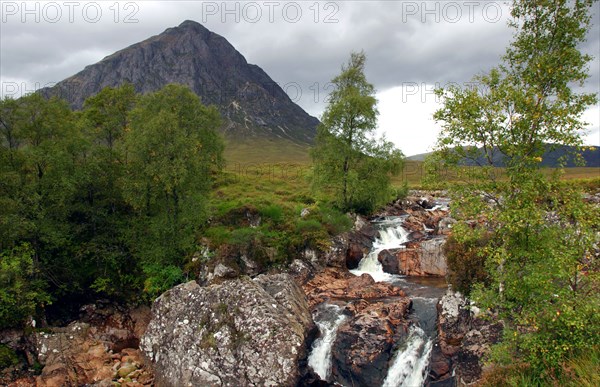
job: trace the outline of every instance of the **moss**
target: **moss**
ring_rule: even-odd
[[[4,369],[6,368],[15,366],[19,364],[19,358],[14,350],[4,345],[0,344],[0,369]]]
[[[228,305],[225,303],[219,303],[217,306],[217,311],[222,315],[227,315],[228,313]]]
[[[213,332],[208,332],[201,338],[200,347],[203,349],[216,349],[217,347],[217,342]]]

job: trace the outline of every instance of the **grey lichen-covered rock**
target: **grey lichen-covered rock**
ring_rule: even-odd
[[[305,295],[288,274],[262,275],[253,280],[245,277],[202,288],[194,281],[180,285],[166,292],[155,301],[152,310],[152,320],[140,343],[142,351],[154,368],[157,384],[167,386],[265,386],[294,385],[298,378],[298,361],[305,356],[304,342],[308,329],[312,322]]]
[[[480,379],[483,368],[483,360],[490,350],[491,346],[502,338],[503,324],[496,320],[496,316],[490,315],[486,318],[477,317],[476,308],[458,292],[448,291],[440,300],[437,306],[438,312],[438,333],[433,350],[429,378],[430,385],[441,385],[446,382],[450,385],[471,385]]]
[[[427,240],[421,242],[421,269],[425,275],[430,275],[445,276],[447,272],[447,260],[443,248],[446,242],[446,238],[435,238]]]

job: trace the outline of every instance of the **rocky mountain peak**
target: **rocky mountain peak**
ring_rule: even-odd
[[[310,143],[314,138],[318,121],[293,102],[276,82],[269,77],[260,67],[249,63],[225,38],[211,31],[195,21],[187,20],[176,27],[169,28],[160,34],[109,55],[99,62],[88,66],[79,73],[60,82],[52,88],[43,90],[45,95],[59,95],[64,98],[75,108],[81,108],[85,99],[97,93],[106,86],[115,87],[127,82],[132,83],[138,92],[149,93],[173,83],[186,85],[199,95],[204,103],[216,105],[225,119],[223,130],[226,135],[237,139],[254,137],[283,138],[299,143]]]

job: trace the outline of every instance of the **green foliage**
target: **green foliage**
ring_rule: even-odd
[[[531,365],[520,361],[514,362],[507,361],[502,365],[497,364],[485,371],[481,381],[477,384],[483,387],[489,387],[496,386],[500,387],[509,386],[521,387],[540,386],[594,387],[600,385],[600,349],[597,347],[592,347],[587,351],[577,356],[572,358],[561,364],[561,373],[552,375],[548,373],[541,375],[533,370]]]
[[[538,0],[534,1],[516,1],[512,8],[513,20],[511,24],[517,31],[514,39],[504,55],[502,65],[474,79],[475,87],[462,89],[454,86],[437,92],[444,100],[444,106],[434,114],[434,118],[443,123],[438,150],[448,165],[453,165],[465,158],[477,159],[478,147],[483,149],[487,166],[494,166],[494,153],[499,152],[507,156],[509,174],[537,167],[545,150],[544,144],[581,145],[580,133],[586,124],[579,119],[587,108],[597,101],[596,94],[576,93],[571,90],[572,84],[582,84],[588,77],[587,64],[591,59],[589,55],[582,54],[577,48],[585,39],[590,20],[589,10],[594,0],[578,0],[571,3],[564,0],[549,1]],[[492,171],[488,168],[470,170],[489,179]]]
[[[330,208],[326,206],[320,206],[317,215],[322,225],[330,235],[337,235],[350,230],[353,225],[352,219],[346,214],[334,209]]]
[[[24,244],[10,250],[0,253],[0,329],[14,326],[22,323],[29,317],[36,315],[36,310],[44,306],[44,304],[49,303],[50,299],[44,289],[45,285],[40,279],[33,262],[33,256],[34,252],[28,244]]]
[[[271,204],[261,209],[260,214],[264,217],[276,223],[282,221],[283,217],[283,210],[281,206],[275,204]]]
[[[329,103],[322,117],[322,123],[318,129],[315,146],[311,153],[314,162],[313,187],[322,191],[331,191],[337,207],[345,211],[354,210],[367,213],[391,198],[390,175],[400,172],[403,154],[384,138],[377,140],[372,137],[376,126],[378,112],[376,106],[375,91],[373,85],[367,82],[364,72],[366,58],[364,53],[353,53],[347,65],[342,67],[342,73],[332,80],[334,88],[329,97]]]
[[[216,131],[221,122],[216,108],[204,106],[192,91],[183,86],[169,85],[157,92],[140,97],[138,104],[131,114],[131,125],[124,134],[123,151],[128,157],[122,182],[124,199],[135,211],[136,219],[132,230],[133,252],[140,260],[146,274],[151,275],[158,273],[157,283],[173,283],[172,279],[177,277],[170,268],[182,266],[184,257],[194,252],[196,232],[206,217],[205,204],[212,173],[221,170],[223,143]],[[156,266],[166,266],[168,274],[156,270]],[[145,289],[161,289],[161,286],[150,286]]]
[[[472,286],[476,283],[484,283],[488,282],[488,276],[485,265],[486,258],[483,253],[486,246],[490,243],[489,236],[479,230],[479,233],[466,232],[459,229],[465,225],[460,223],[454,226],[455,233],[449,237],[444,247],[444,251],[447,259],[448,271],[448,282],[457,290],[468,296],[470,294]]]
[[[173,265],[163,266],[156,264],[146,264],[144,267],[144,272],[146,279],[144,283],[144,288],[145,296],[150,300],[152,300],[167,290],[168,290],[179,283],[183,281],[184,278],[183,273],[181,268]]]
[[[13,249],[26,243],[33,249],[33,269],[45,283],[52,286],[57,295],[67,288],[72,274],[64,259],[70,255],[73,228],[69,222],[71,205],[77,191],[78,167],[82,146],[82,138],[76,130],[76,118],[64,101],[53,99],[47,100],[37,94],[32,94],[15,101],[8,99],[0,101],[0,201],[3,205],[3,211],[0,217],[0,248],[7,257],[11,256]]]
[[[453,187],[455,198],[453,210],[459,222],[453,229],[453,237],[457,244],[450,246],[452,264],[460,288],[472,289],[471,296],[483,307],[495,309],[506,323],[505,340],[494,349],[492,361],[505,367],[517,360],[527,364],[533,383],[560,378],[561,364],[600,344],[600,321],[596,310],[600,307],[598,257],[594,257],[600,216],[598,207],[584,203],[580,191],[557,181],[560,173],[547,177],[539,168],[545,144],[581,145],[579,134],[585,124],[579,120],[585,109],[596,102],[596,95],[575,93],[569,87],[586,79],[588,57],[576,49],[584,39],[590,20],[589,11],[593,1],[533,1],[515,1],[512,8],[513,26],[518,30],[499,67],[475,79],[479,87],[464,90],[453,88],[437,91],[444,99],[444,106],[434,114],[443,127],[432,165],[437,172],[450,170],[465,183]],[[475,147],[484,148],[486,163],[480,168],[463,168],[460,160],[479,157]],[[494,167],[495,151],[508,156],[506,168],[499,173]],[[467,279],[475,273],[486,274],[471,281]],[[485,273],[481,273],[481,258],[485,258]]]
[[[0,343],[0,370],[6,368],[15,366],[19,364],[19,359],[17,355],[13,350],[6,346]]]
[[[100,297],[131,301],[142,299],[138,294],[144,288],[152,297],[181,280],[184,257],[194,252],[197,232],[206,220],[205,202],[214,174],[218,173],[222,165],[222,141],[216,131],[221,121],[215,108],[203,106],[192,92],[181,86],[169,86],[155,93],[139,97],[130,84],[117,88],[107,88],[85,101],[82,112],[72,112],[64,101],[44,98],[39,94],[32,94],[17,100],[0,100],[0,204],[4,209],[0,217],[0,251],[3,269],[0,293],[7,301],[2,303],[2,326],[19,325],[28,315],[33,315],[52,299],[61,299],[53,308],[68,308],[73,302],[88,302]]]

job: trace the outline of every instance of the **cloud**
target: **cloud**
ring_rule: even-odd
[[[186,19],[196,20],[225,38],[252,63],[259,65],[277,82],[288,90],[292,98],[312,115],[319,116],[324,108],[329,83],[347,60],[351,51],[364,50],[368,57],[366,76],[378,90],[382,108],[381,127],[403,127],[429,128],[427,113],[432,109],[426,105],[397,104],[397,92],[414,84],[443,85],[452,82],[461,83],[497,64],[513,33],[507,26],[509,11],[506,4],[500,1],[431,1],[324,1],[310,2],[274,1],[226,2],[218,1],[78,2],[71,15],[65,2],[28,2],[28,14],[20,1],[2,1],[2,22],[0,26],[0,80],[5,90],[7,85],[27,90],[59,81],[119,50],[176,26]],[[597,93],[600,89],[600,15],[596,14],[592,31],[582,49],[596,57],[590,65],[590,78],[583,90]],[[417,134],[407,132],[411,138],[397,141],[407,154],[421,152],[424,140],[412,141]],[[396,124],[386,112],[389,105],[403,113]],[[50,21],[57,16],[49,4],[57,4],[63,15],[55,22]],[[97,6],[102,11],[98,18],[95,13]]]

